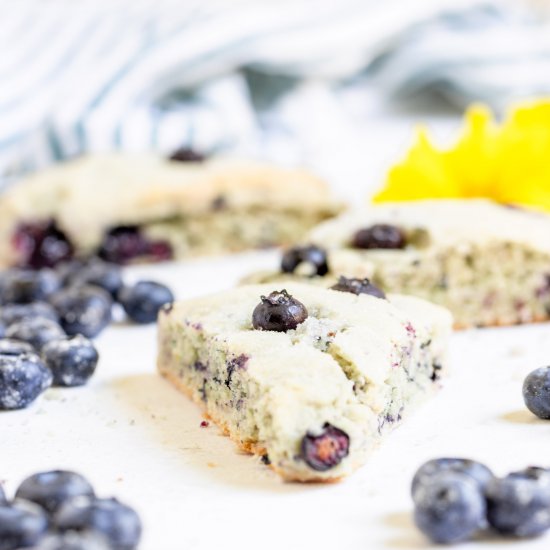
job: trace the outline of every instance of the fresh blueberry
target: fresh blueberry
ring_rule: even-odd
[[[24,319],[38,317],[50,319],[56,322],[59,320],[54,308],[48,302],[32,302],[34,303],[22,304],[12,304],[6,305],[0,308],[0,321],[7,326]]]
[[[530,411],[538,417],[542,419],[550,419],[550,367],[541,367],[531,372],[525,379],[523,385],[523,396],[525,404]]]
[[[106,291],[115,299],[123,284],[122,276],[120,267],[116,264],[95,260],[82,267],[77,274],[67,279],[68,284],[78,286],[87,285],[96,286]]]
[[[330,288],[334,290],[356,294],[367,294],[383,299],[386,297],[384,292],[376,286],[370,282],[368,278],[361,279],[355,278],[347,278],[343,276],[340,276],[338,282]]]
[[[46,267],[52,267],[62,261],[66,260],[71,257],[74,251],[71,243],[65,233],[59,229],[53,220],[49,220],[41,222],[21,224],[16,230],[13,236],[13,245],[20,259],[20,265],[24,267],[29,267],[33,269],[40,269]]]
[[[151,323],[156,321],[158,313],[163,306],[174,301],[174,297],[169,288],[161,284],[151,281],[141,281],[130,287],[124,287],[119,293],[119,300],[129,318],[134,322],[142,324]]]
[[[350,442],[349,437],[344,431],[329,424],[325,423],[321,432],[316,434],[308,433],[303,437],[301,445],[301,457],[311,468],[317,471],[326,471],[336,466],[348,455]]]
[[[71,338],[52,340],[42,348],[42,356],[47,366],[51,370],[53,377],[53,385],[60,386],[79,386],[85,384],[95,371],[99,356],[97,351],[92,342],[82,335],[76,335]]]
[[[38,317],[24,319],[9,326],[6,332],[6,337],[29,343],[39,352],[45,344],[51,340],[60,338],[65,335],[63,330],[58,323],[46,318]]]
[[[75,497],[94,497],[94,491],[90,483],[81,475],[70,471],[54,470],[55,471],[42,472],[32,475],[24,480],[20,485],[16,492],[16,498],[19,498],[34,502],[39,505],[51,514],[55,513],[61,506],[66,501]]]
[[[48,520],[47,516],[41,508],[36,506],[31,503],[17,500],[10,504],[5,506],[0,506],[0,550],[15,550],[23,548],[32,547],[39,543],[46,533],[48,528]]]
[[[323,276],[327,274],[329,269],[328,267],[326,251],[319,247],[314,245],[300,246],[289,249],[284,254],[281,263],[281,271],[285,273],[294,273],[299,266],[305,264],[308,266],[309,273],[311,277],[316,276]]]
[[[165,241],[159,240],[151,240],[143,235],[139,227],[135,226],[119,226],[110,230],[106,233],[97,253],[99,257],[111,263],[124,264],[128,263],[137,258],[146,258],[152,261],[163,261],[173,258],[173,253],[170,244]]]
[[[470,538],[486,525],[486,502],[478,484],[470,476],[451,471],[441,471],[434,475],[425,483],[419,485],[416,493],[414,519],[417,526],[428,538],[437,543],[453,543],[466,540]]]
[[[180,147],[170,155],[169,160],[181,162],[202,162],[206,160],[206,156],[204,154],[192,149],[188,147]]]
[[[24,354],[34,353],[35,351],[34,347],[29,343],[18,340],[6,338],[2,338],[4,339],[0,339],[0,355],[14,356],[18,356]]]
[[[417,470],[413,478],[411,486],[411,493],[414,501],[416,499],[415,495],[420,487],[430,482],[431,478],[443,472],[453,472],[467,475],[475,481],[483,492],[489,483],[495,476],[488,467],[474,460],[461,458],[438,458],[426,462]]]
[[[50,300],[59,315],[61,325],[68,335],[81,334],[89,338],[95,337],[108,325],[111,320],[112,299],[108,293],[97,287],[84,286],[80,287],[70,287],[62,290],[53,295]]]
[[[493,480],[487,487],[486,493],[487,505],[487,517],[490,524],[494,529],[502,534],[518,537],[534,537],[540,535],[550,528],[550,471],[542,468],[531,467],[522,471],[514,472],[503,478]]]
[[[306,307],[292,296],[288,294],[286,290],[272,292],[266,297],[261,295],[261,302],[255,307],[252,317],[252,324],[255,329],[282,332],[295,329],[298,325],[302,323],[307,319],[308,315]]]
[[[7,304],[15,303],[20,304],[26,304],[47,299],[49,296],[60,288],[60,280],[56,273],[50,269],[43,269],[39,271],[35,271],[26,269],[12,269],[5,272],[2,276],[0,284],[0,288],[2,303]]]
[[[140,518],[134,510],[115,499],[74,498],[68,501],[60,508],[54,518],[55,525],[61,531],[79,531],[88,530],[100,533],[105,536],[112,548],[116,550],[130,550],[137,547],[141,536],[142,528]]]
[[[90,532],[77,532],[67,531],[69,532],[58,534],[49,534],[41,541],[39,545],[33,548],[33,550],[112,550],[107,541],[103,536]]]
[[[0,410],[12,410],[25,408],[39,396],[46,389],[51,385],[52,377],[51,373],[38,356],[34,354],[23,354],[18,356],[10,355],[0,355]]]
[[[376,224],[367,228],[361,229],[355,233],[352,239],[352,246],[356,248],[365,249],[400,249],[404,248],[406,244],[406,240],[404,232],[398,227],[386,224]]]
[[[71,280],[78,276],[83,269],[89,264],[90,260],[87,258],[74,258],[62,262],[56,265],[55,270],[61,282],[62,286],[67,286]]]

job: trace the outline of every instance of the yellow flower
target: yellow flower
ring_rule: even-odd
[[[414,144],[403,161],[390,169],[384,186],[373,198],[374,202],[403,201],[430,198],[462,198],[485,197],[501,202],[528,205],[550,211],[550,98],[520,105],[512,109],[500,125],[495,122],[488,108],[477,104],[467,111],[463,130],[457,142],[450,149],[439,149],[431,142],[426,129],[420,129]]]

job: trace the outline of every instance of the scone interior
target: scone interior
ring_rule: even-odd
[[[329,271],[323,278],[298,271],[292,274],[276,273],[257,274],[247,279],[259,282],[289,278],[327,286],[332,285],[340,275],[362,278],[367,277],[386,291],[414,295],[444,306],[452,311],[457,328],[525,323],[549,319],[550,303],[550,242],[547,237],[550,232],[550,217],[539,212],[513,208],[482,200],[434,200],[380,205],[322,223],[309,233],[306,242],[315,243],[327,250]],[[389,224],[401,230],[405,237],[405,247],[397,249],[362,249],[354,246],[353,240],[358,231],[377,224]]]
[[[274,290],[273,285],[252,285],[208,297],[177,303],[160,313],[158,367],[161,374],[203,406],[207,414],[222,426],[242,448],[265,456],[276,471],[289,480],[309,481],[338,479],[360,466],[385,432],[400,422],[410,409],[437,388],[445,365],[445,349],[451,323],[450,315],[446,310],[412,297],[392,296],[388,300],[292,283],[285,288],[307,307],[308,318],[295,329],[283,333],[252,328],[252,312],[262,296]],[[338,460],[320,463],[306,453],[308,445],[333,448],[335,433],[345,448]]]
[[[202,162],[177,162],[150,155],[119,154],[90,156],[60,165],[32,176],[15,185],[0,198],[0,263],[5,266],[18,265],[44,268],[75,255],[98,255],[113,262],[155,261],[229,252],[291,243],[301,238],[311,227],[341,211],[342,205],[334,200],[325,182],[304,171],[278,168],[261,163],[216,158]]]

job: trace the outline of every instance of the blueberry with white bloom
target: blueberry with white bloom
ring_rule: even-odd
[[[33,550],[112,550],[105,538],[98,534],[89,532],[68,532],[59,534],[49,534],[41,541],[39,545],[33,548]]]
[[[482,491],[495,476],[488,467],[481,463],[470,459],[444,457],[430,460],[425,463],[418,469],[413,478],[411,486],[411,493],[414,501],[415,495],[419,487],[430,481],[432,477],[443,472],[453,472],[467,475],[473,479],[479,486]]]
[[[18,500],[8,505],[0,506],[0,550],[15,550],[30,547],[34,547],[45,535],[48,529],[49,522],[46,514],[41,508],[30,503]]]
[[[523,395],[524,401],[528,409],[539,418],[544,419],[550,419],[550,367],[541,367],[531,372],[525,379],[523,385]]]
[[[486,489],[487,507],[487,515],[490,525],[501,534],[519,537],[532,537],[539,536],[550,528],[550,471],[543,468],[531,467],[524,470],[512,473],[503,478],[491,481]]]
[[[30,404],[43,392],[52,384],[52,374],[42,361],[37,355],[24,353],[20,355],[0,355],[0,410],[12,410],[25,408]]]
[[[174,301],[174,296],[168,287],[159,283],[152,281],[141,281],[132,286],[123,288],[119,293],[118,298],[126,313],[131,320],[137,323],[144,324],[155,322],[161,308],[166,304]]]
[[[38,301],[33,303],[23,304],[7,304],[0,308],[0,320],[4,325],[8,326],[25,319],[38,317],[50,319],[55,322],[58,322],[58,316],[53,307],[47,302]]]
[[[58,323],[46,318],[38,317],[23,319],[9,326],[6,332],[6,337],[29,343],[35,350],[39,352],[45,344],[52,340],[65,336],[65,333]]]
[[[92,338],[98,335],[111,321],[112,297],[101,288],[90,286],[78,286],[64,289],[52,296],[50,301],[56,310],[60,318],[60,324],[68,335],[82,334],[88,338]]]
[[[77,386],[84,385],[93,374],[99,359],[99,355],[96,349],[90,340],[80,334],[73,337],[54,340],[45,345],[42,350],[42,356],[47,366],[51,370],[53,377],[53,384],[59,386]]]
[[[0,294],[2,303],[7,304],[15,303],[24,304],[33,302],[46,300],[50,295],[59,289],[61,285],[59,277],[53,270],[45,269],[38,271],[23,269],[12,269],[3,273],[0,282]]]
[[[485,499],[478,483],[468,475],[449,471],[443,471],[433,476],[425,483],[419,485],[415,493],[415,506],[414,519],[417,526],[428,538],[437,543],[453,543],[463,541],[470,538],[486,525],[486,506]]]
[[[56,512],[66,501],[75,497],[85,496],[90,497],[94,495],[93,488],[86,478],[79,474],[71,471],[59,470],[40,472],[30,476],[22,482],[16,492],[16,497],[30,501],[39,505],[51,514]]]
[[[64,503],[55,515],[54,520],[55,525],[59,531],[90,531],[102,534],[108,541],[113,550],[131,550],[137,547],[141,537],[142,527],[138,514],[131,508],[113,498],[74,498]]]

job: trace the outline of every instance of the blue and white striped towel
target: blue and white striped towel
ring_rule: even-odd
[[[278,147],[290,146],[297,152],[307,132],[316,131],[314,119],[343,108],[342,88],[378,84],[397,96],[436,86],[463,103],[478,97],[494,103],[523,93],[550,92],[550,33],[544,23],[524,19],[501,7],[487,11],[479,0],[385,0],[277,0],[199,1],[153,0],[17,0],[2,0],[0,9],[0,176],[19,174],[87,151],[156,149],[165,152],[185,144],[207,151],[225,148],[276,157]],[[456,15],[438,16],[443,9],[453,7]]]

